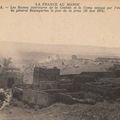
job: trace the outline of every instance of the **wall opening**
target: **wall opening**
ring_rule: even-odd
[[[14,83],[14,78],[8,78],[7,88],[8,86],[8,88],[12,88],[12,87]]]

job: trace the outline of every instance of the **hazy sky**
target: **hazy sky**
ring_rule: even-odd
[[[96,14],[98,13],[45,13],[11,13],[7,11],[1,12],[0,10],[0,41],[7,41],[28,42],[35,42],[45,44],[67,44],[88,45],[98,46],[115,47],[120,47],[120,10],[116,11],[103,13]],[[112,4],[117,6],[118,2],[117,2],[113,4],[112,2],[109,2],[105,4],[111,6]],[[101,5],[105,5],[103,1],[102,3],[101,1]]]

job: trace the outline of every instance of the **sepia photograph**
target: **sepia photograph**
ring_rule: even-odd
[[[107,0],[98,0],[91,2],[87,0],[84,1],[80,0],[71,1],[67,0],[41,0],[43,1],[37,0],[24,1],[16,0],[7,1],[0,0],[0,120],[120,120],[120,22],[120,2],[117,0],[105,1]]]

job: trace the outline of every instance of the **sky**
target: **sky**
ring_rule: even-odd
[[[94,46],[115,47],[120,47],[120,10],[116,11],[107,12],[103,13],[11,13],[8,11],[0,11],[0,41],[7,41],[12,42],[10,41],[21,42],[27,42],[45,44],[54,44],[75,45],[79,45]],[[118,1],[114,2],[110,2],[104,3],[99,1],[99,4],[98,3],[94,3],[94,5],[98,5],[116,6],[118,5]],[[86,4],[82,3],[82,5],[88,6],[92,4],[84,3]],[[0,4],[6,4],[7,6],[8,2],[4,3],[1,2]],[[14,4],[14,0],[12,0],[11,4]],[[33,2],[30,3],[33,4]],[[23,5],[23,3],[20,4]]]

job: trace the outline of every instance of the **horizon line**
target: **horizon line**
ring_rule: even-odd
[[[37,44],[42,45],[51,45],[56,46],[54,45],[59,46],[75,46],[88,47],[93,47],[106,48],[119,49],[120,49],[120,47],[104,46],[100,46],[96,45],[97,46],[93,45],[84,45],[80,44],[82,45],[78,44],[64,44],[62,43],[58,44],[54,43],[56,44],[52,43],[54,44],[48,43],[50,44],[46,43],[32,42],[23,41],[25,42],[21,41],[23,42],[19,41],[0,41],[1,42],[2,42],[6,43],[4,42],[9,43],[13,43],[26,44],[35,44],[39,45]]]

